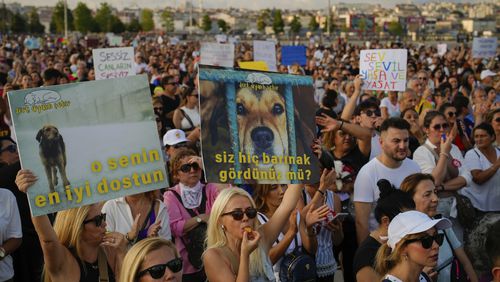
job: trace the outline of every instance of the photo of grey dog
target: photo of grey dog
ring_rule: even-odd
[[[59,131],[54,125],[45,125],[37,133],[36,139],[39,143],[39,154],[47,176],[50,192],[54,192],[58,183],[57,172],[58,170],[63,182],[63,188],[70,184],[66,174],[66,159],[65,144],[62,137],[59,133]]]

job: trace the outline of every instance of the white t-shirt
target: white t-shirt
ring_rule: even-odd
[[[398,189],[402,181],[409,175],[420,172],[420,168],[416,162],[407,158],[403,161],[399,168],[392,169],[387,167],[378,160],[378,158],[374,158],[361,168],[356,178],[354,185],[354,192],[353,201],[355,202],[372,203],[372,210],[370,214],[369,225],[369,230],[372,231],[377,228],[378,224],[375,219],[373,211],[375,207],[376,202],[379,198],[380,191],[376,183],[381,179],[386,179]]]
[[[469,198],[474,206],[478,209],[486,212],[493,211],[500,211],[500,170],[497,170],[495,174],[487,181],[480,185],[472,181],[471,181],[469,186],[461,190],[461,193]],[[466,153],[465,158],[465,166],[468,171],[475,170],[485,170],[493,166],[490,162],[479,149],[473,148]],[[500,156],[500,150],[496,149],[497,160]]]
[[[18,208],[16,200],[14,195],[10,191],[6,189],[0,188],[0,245],[3,245],[8,239],[15,238],[22,238],[22,231],[20,217]],[[0,260],[0,281],[5,281],[12,278],[14,275],[13,263],[11,255],[7,255],[4,259]]]
[[[386,97],[382,99],[380,105],[381,108],[384,107],[388,109],[389,118],[390,117],[399,117],[400,115],[399,103],[396,103],[396,105],[393,105],[388,97]]]
[[[134,220],[132,216],[131,210],[124,197],[121,197],[116,199],[110,200],[105,203],[102,209],[102,213],[106,213],[106,229],[112,232],[116,231],[125,234],[131,230]],[[169,240],[171,240],[171,233],[168,213],[165,205],[162,201],[158,200],[159,206],[158,214],[156,214],[156,222],[161,221],[161,228],[158,233],[159,237]],[[139,227],[142,227],[143,222],[141,222]]]
[[[381,153],[380,138],[379,134],[375,134],[371,139],[371,148],[369,160],[371,160],[377,156]]]

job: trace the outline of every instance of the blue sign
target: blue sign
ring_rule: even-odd
[[[281,50],[282,54],[281,64],[287,66],[295,64],[299,64],[301,66],[305,66],[306,64],[306,47],[304,46],[282,46]]]

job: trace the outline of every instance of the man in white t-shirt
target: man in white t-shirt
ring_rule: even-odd
[[[22,232],[20,216],[15,196],[7,189],[0,188],[0,263],[0,281],[11,281],[14,275],[13,262],[12,256],[10,254],[16,250],[21,245],[22,239]]]
[[[376,183],[381,179],[386,179],[393,185],[398,188],[406,176],[415,173],[420,172],[420,168],[417,163],[407,157],[409,142],[409,130],[410,126],[407,121],[401,118],[389,118],[383,122],[380,128],[380,143],[381,151],[379,155],[370,161],[359,170],[354,186],[354,203],[356,218],[356,228],[358,243],[362,242],[369,234],[369,232],[377,227],[377,223],[374,217],[373,211],[374,205],[379,197],[379,189]]]

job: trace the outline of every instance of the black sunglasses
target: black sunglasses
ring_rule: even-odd
[[[182,270],[183,266],[183,262],[181,258],[176,258],[164,264],[161,264],[153,266],[149,268],[139,272],[137,275],[136,281],[138,281],[140,277],[144,276],[148,272],[152,278],[155,279],[159,279],[163,277],[165,273],[166,268],[168,267],[172,272],[176,273]]]
[[[500,122],[500,117],[499,117],[495,119],[495,122]]]
[[[180,171],[187,173],[191,171],[191,168],[195,170],[196,171],[200,169],[200,165],[199,167],[198,163],[194,162],[195,163],[190,163],[180,166]]]
[[[101,213],[101,214],[94,217],[90,219],[83,221],[83,224],[86,224],[92,222],[94,223],[96,227],[100,227],[102,224],[102,223],[106,221],[106,213]]]
[[[427,80],[427,77],[418,77],[419,80]]]
[[[222,216],[230,215],[232,216],[234,220],[242,220],[244,216],[244,213],[250,219],[251,219],[255,218],[257,214],[257,210],[254,208],[250,207],[244,210],[239,209],[233,210],[233,211],[222,214]]]
[[[450,117],[454,117],[456,114],[456,112],[449,112],[446,114]]]
[[[422,246],[424,249],[428,249],[432,247],[433,241],[434,241],[440,246],[442,245],[444,238],[444,234],[436,234],[433,236],[428,235],[420,238],[412,239],[407,241],[408,244],[413,242],[420,241]]]
[[[369,117],[372,117],[372,115],[379,117],[381,116],[381,114],[380,110],[376,110],[374,111],[370,110],[367,110],[363,112]]]
[[[0,150],[0,153],[4,153],[2,152],[7,151],[11,153],[15,153],[17,150],[17,146],[16,144],[12,144]]]
[[[442,127],[443,130],[447,130],[449,128],[449,124],[448,123],[444,123],[442,124],[437,124],[433,126],[433,129],[437,131],[440,130],[441,130]]]

